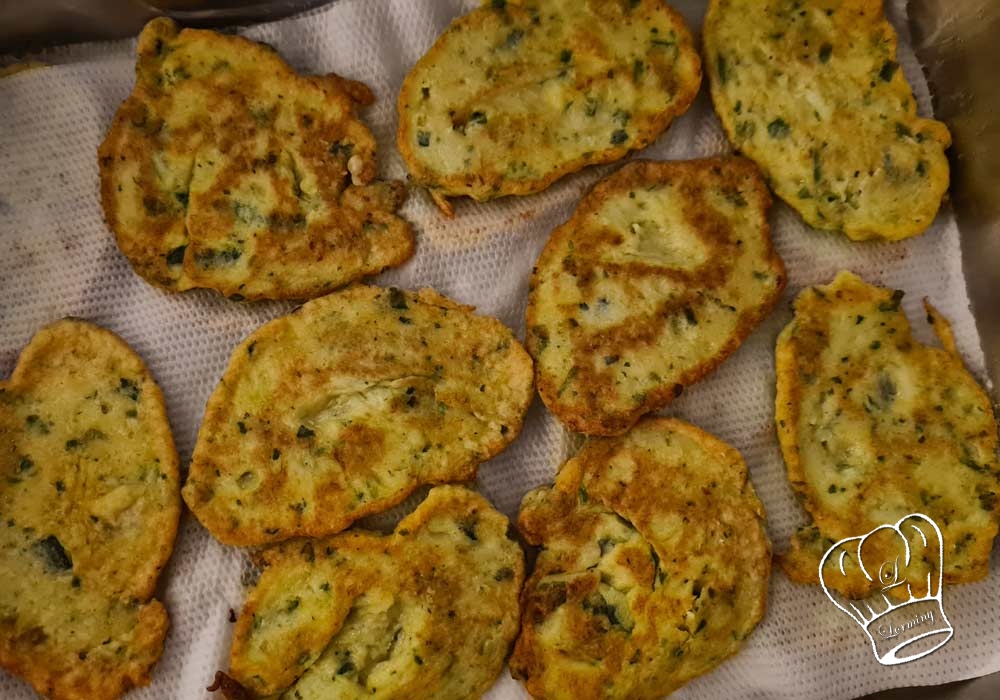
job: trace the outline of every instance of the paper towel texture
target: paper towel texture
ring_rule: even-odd
[[[20,350],[41,325],[68,315],[83,317],[116,331],[143,356],[164,390],[182,462],[186,467],[206,401],[237,343],[260,324],[293,308],[285,303],[237,304],[205,291],[171,295],[150,287],[132,272],[104,224],[99,203],[96,151],[117,106],[130,92],[133,80],[134,40],[55,49],[38,58],[54,65],[0,79],[0,375],[8,376]],[[780,202],[771,214],[774,239],[789,273],[789,286],[777,310],[717,372],[685,392],[668,412],[692,422],[738,447],[750,466],[754,484],[767,509],[769,532],[779,552],[804,516],[791,495],[773,428],[773,346],[778,331],[792,317],[787,303],[806,285],[828,282],[839,269],[848,267],[871,282],[906,290],[904,304],[922,341],[929,339],[919,301],[925,295],[953,322],[956,340],[970,369],[983,380],[983,359],[962,276],[959,234],[948,206],[926,234],[902,243],[852,243],[841,235],[813,231]],[[1000,563],[995,550],[989,581],[944,590],[944,606],[956,635],[944,648],[917,662],[892,668],[878,665],[863,631],[828,601],[820,587],[793,586],[777,569],[772,578],[769,614],[739,655],[677,693],[682,698],[731,697],[821,699],[851,698],[888,687],[938,683],[1000,671]],[[428,286],[506,322],[522,338],[529,271],[551,230],[566,219],[583,191],[614,165],[571,176],[538,196],[479,204],[460,200],[454,220],[443,219],[423,192],[414,192],[402,213],[416,225],[419,249],[408,264],[375,280],[408,288]],[[379,100],[363,115],[379,141],[382,177],[406,176],[395,147],[395,98],[405,73],[454,17],[475,5],[469,0],[343,0],[296,18],[248,29],[246,35],[272,43],[299,71],[336,73],[368,83]],[[172,628],[151,686],[128,694],[137,700],[203,699],[216,669],[226,669],[231,629],[229,611],[241,608],[244,553],[218,544],[185,513],[173,558],[161,579],[160,596],[170,611]],[[523,493],[550,478],[576,443],[536,400],[519,439],[505,453],[480,467],[478,487],[502,512],[514,517]],[[693,108],[640,157],[674,160],[729,152],[704,87]],[[923,115],[930,112],[930,96],[903,29],[899,59],[916,91]],[[0,697],[13,700],[36,697],[26,684],[0,672]],[[505,672],[487,698],[508,700],[527,696]],[[697,33],[704,10],[702,2],[674,2]],[[892,0],[889,15],[897,28],[905,28],[905,1]]]

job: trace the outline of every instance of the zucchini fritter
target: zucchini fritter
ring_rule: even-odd
[[[540,700],[657,700],[736,653],[765,613],[772,550],[764,528],[764,510],[749,481],[746,464],[736,450],[694,426],[675,419],[645,419],[623,437],[592,439],[560,469],[555,485],[530,492],[523,501],[517,527],[529,543],[543,547],[522,595],[522,629],[510,662],[512,676],[524,681],[529,693]]]
[[[813,521],[794,535],[791,550],[781,561],[782,567],[794,581],[817,584],[819,563],[825,551],[837,540],[862,534],[916,512],[930,517],[942,529],[944,544],[944,581],[954,584],[984,579],[1000,513],[1000,468],[997,463],[997,427],[989,398],[962,364],[946,321],[925,301],[929,319],[946,349],[927,347],[912,339],[910,325],[899,304],[904,293],[871,286],[849,272],[841,272],[830,284],[806,289],[795,301],[795,316],[778,338],[776,353],[777,390],[776,409],[777,431],[792,486]],[[845,596],[862,597],[868,594],[866,578],[843,583]],[[893,560],[894,553],[880,560],[876,546],[871,561]]]
[[[518,597],[524,578],[523,556],[518,544],[507,537],[508,521],[481,496],[461,487],[443,486],[432,489],[423,503],[388,536],[351,531],[326,540],[288,542],[261,553],[264,570],[235,626],[230,673],[252,698],[282,693],[281,698],[303,700],[376,698],[381,699],[472,700],[480,697],[498,677],[518,628]],[[221,686],[233,700],[242,696],[231,681]]]
[[[332,75],[311,77],[297,75],[272,48],[240,37],[178,27],[163,17],[149,23],[139,37],[135,89],[120,107],[99,152],[102,204],[109,225],[136,272],[155,285],[175,292],[203,286],[237,298],[297,299],[314,297],[408,259],[414,251],[410,225],[394,214],[406,196],[402,182],[376,182],[375,138],[356,116],[357,106],[370,104],[375,98],[365,85]]]
[[[297,536],[321,536],[338,532],[355,520],[398,504],[418,485],[473,479],[477,465],[500,452],[517,436],[533,395],[531,359],[509,330],[495,319],[482,317],[429,289],[416,293],[360,286],[307,303],[292,314],[264,325],[236,348],[223,378],[208,403],[183,494],[192,511],[213,535],[227,544],[256,545]]]
[[[85,322],[66,319],[40,330],[22,353],[10,380],[0,383],[0,591],[0,665],[29,681],[38,692],[57,700],[112,700],[133,687],[148,684],[150,669],[160,657],[168,624],[165,608],[152,598],[157,578],[172,550],[180,508],[177,458],[161,393],[141,359],[116,335]]]
[[[920,234],[933,222],[949,182],[949,166],[943,151],[951,144],[945,124],[916,116],[916,100],[896,60],[897,36],[883,15],[882,0],[711,0],[704,25],[704,49],[714,107],[732,144],[764,170],[776,194],[816,228],[839,231],[856,240],[875,238],[897,240]]]
[[[524,195],[541,191],[561,177],[591,164],[612,162],[650,144],[678,116],[687,110],[701,85],[700,62],[690,34],[680,15],[661,0],[486,0],[482,7],[454,21],[406,77],[399,98],[399,149],[414,181],[428,189],[437,204],[449,217],[453,211],[447,197],[465,195],[481,201],[508,195]]]
[[[766,215],[772,201],[754,164],[739,157],[682,162],[636,162],[601,182],[584,198],[571,218],[553,232],[534,269],[527,310],[527,347],[536,361],[537,383],[545,404],[572,430],[599,435],[620,434],[644,414],[661,408],[727,358],[771,310],[786,283],[783,266],[771,243]]]

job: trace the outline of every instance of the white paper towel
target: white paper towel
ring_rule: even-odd
[[[41,325],[67,315],[87,318],[119,333],[145,358],[163,388],[183,465],[188,461],[205,404],[235,345],[258,325],[292,308],[282,303],[239,304],[205,291],[177,295],[159,292],[134,275],[103,222],[98,196],[97,148],[118,104],[129,94],[133,82],[134,40],[55,49],[38,58],[54,65],[0,80],[0,377],[10,373],[20,350]],[[926,340],[919,299],[927,295],[953,322],[957,343],[971,369],[983,380],[983,360],[962,274],[958,229],[947,206],[927,234],[901,244],[852,243],[842,236],[810,230],[789,208],[777,203],[771,217],[776,244],[791,280],[780,307],[716,373],[692,388],[669,410],[730,442],[744,454],[769,517],[768,530],[779,552],[803,517],[787,485],[773,427],[773,342],[790,315],[788,301],[805,286],[829,281],[837,270],[849,267],[868,280],[908,291],[903,305]],[[772,578],[769,614],[739,655],[676,694],[684,698],[732,697],[826,699],[849,698],[890,687],[944,682],[1000,671],[1000,563],[994,555],[993,574],[984,583],[946,588],[943,603],[956,635],[944,648],[917,662],[893,668],[878,665],[861,630],[827,600],[819,586],[794,586],[777,569]],[[459,202],[454,220],[442,219],[423,192],[414,192],[403,211],[418,230],[418,253],[405,267],[382,275],[377,282],[411,288],[429,286],[503,320],[522,338],[528,276],[550,230],[566,219],[585,188],[614,167],[602,167],[570,177],[540,195],[485,204]],[[404,178],[405,172],[394,145],[396,96],[404,75],[451,19],[474,6],[470,0],[340,0],[327,8],[244,32],[272,44],[301,72],[333,72],[368,83],[379,99],[364,115],[379,141],[382,176]],[[200,699],[217,669],[226,669],[231,630],[229,609],[241,609],[243,553],[216,543],[188,513],[184,515],[173,559],[162,577],[159,595],[169,609],[172,624],[164,655],[154,671],[152,685],[128,695],[136,700]],[[520,438],[505,453],[479,468],[479,487],[507,516],[514,516],[523,493],[551,477],[576,443],[536,400]],[[693,107],[642,157],[679,159],[720,154],[729,151],[704,89]],[[900,59],[925,115],[931,110],[926,84],[906,39],[904,0],[892,0],[889,17],[901,31]],[[26,684],[0,672],[0,698],[17,700],[35,697]],[[487,697],[506,700],[528,696],[505,672]],[[703,2],[675,2],[695,31],[702,25]]]

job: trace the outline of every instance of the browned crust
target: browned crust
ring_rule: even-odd
[[[736,141],[736,120],[733,109],[717,79],[717,70],[706,70],[712,103],[729,141],[738,152],[756,162],[767,176],[777,196],[803,217],[807,224],[818,229],[840,230],[852,240],[888,239],[899,240],[921,234],[932,223],[942,200],[947,193],[949,175],[948,162],[944,161],[944,184],[933,213],[922,227],[914,228],[895,221],[887,221],[876,230],[847,227],[840,229],[809,215],[804,208],[803,200],[796,196],[791,186],[786,187],[779,173],[770,171],[758,157],[758,149],[740,149]],[[889,60],[897,60],[898,38],[895,30],[885,17],[883,0],[849,0],[844,3],[843,12],[852,12],[853,18],[868,29],[859,31],[862,36],[877,36],[888,48]],[[910,86],[902,72],[898,71],[893,81],[897,94],[903,97],[908,96],[901,107],[905,120],[920,124],[921,128],[926,129],[947,148],[951,143],[951,136],[945,124],[932,119],[918,118],[917,103]],[[706,65],[712,65],[712,53],[719,47],[715,46],[714,27],[721,22],[722,4],[726,0],[709,0],[703,27],[703,59]]]
[[[414,581],[428,593],[448,582],[434,580],[439,571],[448,569],[448,562],[435,557],[455,556],[455,552],[441,546],[426,547],[420,538],[433,520],[447,517],[456,523],[471,520],[486,526],[491,537],[503,532],[501,536],[514,553],[509,580],[514,604],[497,623],[505,627],[503,652],[489,661],[498,674],[519,629],[519,611],[515,601],[525,579],[525,566],[522,548],[509,534],[509,522],[481,495],[463,486],[447,485],[433,488],[415,510],[400,521],[388,536],[356,529],[329,538],[286,541],[260,551],[260,562],[265,571],[260,582],[249,593],[234,629],[229,674],[218,672],[211,690],[221,690],[228,700],[248,700],[286,691],[303,672],[292,663],[302,648],[322,650],[340,630],[356,599],[368,590],[389,588],[398,583],[398,591],[408,592]],[[343,559],[335,567],[331,606],[338,611],[321,626],[298,630],[295,635],[296,646],[271,649],[269,661],[275,666],[265,669],[259,667],[251,656],[255,620],[268,613],[262,604],[276,585],[266,579],[269,569],[292,569],[316,566],[331,568],[324,560],[333,556]],[[439,636],[435,642],[457,646],[472,640],[457,637],[453,621],[458,617],[440,615],[441,626],[451,630],[451,638]],[[468,688],[468,698],[479,697],[496,679],[481,679],[480,687]],[[427,595],[425,604],[437,607],[443,596]],[[391,567],[389,571],[379,565],[376,556],[385,558]],[[491,585],[508,585],[491,576],[488,580]],[[430,531],[427,539],[430,543],[438,533]],[[461,599],[461,592],[454,591],[454,600]],[[473,585],[482,586],[482,581],[469,581]]]
[[[670,668],[661,658],[652,666],[659,649],[640,647],[642,654],[633,655],[632,641],[609,632],[606,640],[592,646],[586,641],[595,635],[591,628],[575,629],[578,648],[558,652],[568,662],[567,670],[578,671],[582,663],[572,655],[585,649],[635,678],[635,684],[628,689],[613,688],[613,679],[600,674],[568,672],[559,677],[560,693],[552,695],[545,682],[547,640],[537,631],[558,608],[581,595],[570,583],[561,596],[538,584],[547,576],[562,577],[559,565],[584,556],[584,548],[597,546],[579,533],[587,524],[582,514],[597,503],[634,527],[657,556],[651,572],[655,576],[661,564],[683,565],[695,552],[670,550],[654,533],[653,526],[672,530],[671,515],[682,519],[690,540],[708,537],[700,529],[711,529],[713,538],[724,524],[732,527],[734,519],[748,521],[731,533],[737,541],[725,544],[726,551],[738,553],[746,567],[738,586],[741,592],[753,591],[744,602],[744,630],[748,635],[765,616],[771,565],[771,545],[764,526],[765,512],[749,480],[747,465],[737,450],[695,426],[677,419],[646,417],[624,436],[590,439],[576,456],[562,466],[553,485],[527,494],[516,525],[527,543],[543,547],[542,556],[554,546],[566,554],[564,560],[539,561],[522,592],[522,627],[510,663],[512,677],[521,680],[532,697],[542,700],[571,697],[640,700],[653,700],[670,693],[737,652],[740,644],[733,645],[729,630],[710,629],[710,634],[719,635],[719,647],[705,665],[687,659]],[[641,434],[683,435],[695,441],[721,468],[723,487],[713,474],[697,474],[705,483],[700,487],[688,482],[683,487],[699,491],[721,509],[707,516],[694,501],[687,502],[687,513],[671,482],[685,466],[650,451],[647,443],[629,444],[630,436]],[[656,602],[656,586],[637,615],[656,615],[656,609],[673,616],[684,610],[681,600],[666,608]],[[647,620],[653,631],[690,623],[658,618]],[[650,560],[621,563],[643,576],[649,575]],[[612,464],[627,465],[620,474],[632,474],[632,481],[626,483],[613,476]],[[722,568],[733,567],[735,560],[723,559]],[[674,577],[667,576],[665,583],[670,586]],[[725,495],[715,491],[725,487]]]
[[[19,392],[30,388],[38,358],[51,351],[54,344],[58,353],[60,343],[74,344],[77,336],[91,336],[99,343],[107,345],[139,367],[143,393],[151,408],[153,415],[148,427],[154,431],[150,439],[162,447],[159,466],[169,480],[176,484],[179,482],[179,461],[162,392],[141,356],[117,334],[93,323],[77,318],[64,318],[41,328],[24,348],[9,379],[0,383],[0,391]],[[161,511],[164,517],[156,524],[160,544],[154,552],[149,553],[143,567],[134,569],[127,590],[129,594],[144,601],[153,595],[159,573],[167,563],[173,550],[181,510],[180,499],[176,498],[169,508]]]
[[[118,109],[97,154],[100,177],[99,193],[105,221],[134,271],[151,284],[166,291],[183,291],[193,288],[209,288],[239,300],[314,298],[360,279],[406,262],[416,250],[411,224],[393,214],[404,203],[407,193],[404,183],[396,181],[375,182],[376,170],[373,136],[357,118],[357,108],[373,104],[375,96],[365,84],[335,75],[301,76],[269,46],[239,36],[194,29],[180,29],[173,21],[163,17],[152,20],[140,33],[137,49],[136,82],[133,91]],[[142,192],[158,207],[170,207],[159,201],[163,193],[155,186],[155,174],[145,160],[158,147],[153,139],[165,122],[160,114],[149,115],[164,89],[151,90],[147,84],[160,61],[159,50],[166,43],[195,37],[211,37],[212,42],[230,52],[253,54],[270,79],[286,81],[291,89],[296,85],[314,85],[324,94],[327,108],[344,116],[332,132],[353,138],[363,134],[367,142],[362,170],[352,173],[310,163],[318,172],[319,194],[329,199],[335,184],[346,177],[347,187],[336,197],[337,217],[309,225],[306,253],[299,245],[295,262],[311,274],[295,276],[280,264],[287,253],[286,231],[270,228],[252,234],[260,248],[254,258],[268,261],[254,267],[242,285],[215,270],[199,268],[194,259],[203,237],[201,230],[189,231],[187,211],[147,211],[139,231],[120,219],[118,205],[120,185],[116,185],[116,168],[125,161],[139,160]],[[257,167],[239,149],[239,123],[230,116],[214,137],[223,153],[239,158],[247,171]],[[364,225],[387,226],[391,247],[366,232]],[[343,248],[344,264],[315,270],[306,266],[340,255]],[[183,265],[169,265],[165,258],[184,241]],[[228,195],[228,181],[219,181],[211,192]],[[141,138],[134,135],[139,123],[144,131]],[[377,265],[368,260],[376,256],[380,259]]]
[[[266,324],[249,336],[234,350],[226,371],[208,402],[189,473],[182,495],[196,517],[220,542],[238,546],[251,546],[280,541],[294,537],[320,537],[336,533],[362,517],[382,512],[402,502],[420,486],[452,482],[465,482],[474,479],[479,464],[502,452],[522,431],[525,414],[533,396],[533,383],[529,378],[522,396],[517,397],[518,410],[506,422],[504,432],[483,440],[477,452],[467,463],[455,466],[445,477],[431,478],[425,474],[413,479],[403,488],[349,510],[327,510],[293,528],[270,533],[257,523],[233,529],[228,519],[232,514],[214,507],[208,509],[200,495],[206,481],[211,481],[213,473],[220,469],[225,473],[227,466],[211,445],[216,435],[231,430],[228,411],[232,401],[233,387],[246,371],[250,355],[248,348],[269,337],[276,326],[287,322],[287,317]],[[503,381],[533,376],[530,357],[506,326],[497,319],[473,314],[474,308],[456,302],[426,287],[416,292],[404,292],[408,300],[463,315],[461,322],[456,318],[455,323],[473,323],[476,337],[509,340],[510,355],[506,367],[513,373]],[[373,304],[379,296],[391,291],[378,287],[357,285],[332,295],[311,301],[299,308],[292,314],[322,316],[325,309],[340,308],[345,304],[357,305]],[[276,511],[289,509],[290,504],[281,500],[281,494],[270,494],[270,507]],[[375,449],[360,431],[356,448],[361,451]],[[256,458],[267,461],[271,448],[269,444],[265,453]],[[455,357],[458,363],[468,358]]]
[[[845,520],[827,508],[807,477],[800,450],[799,427],[803,397],[801,374],[804,365],[814,366],[819,360],[818,349],[827,345],[829,327],[817,328],[815,304],[829,294],[832,303],[865,300],[872,304],[899,303],[892,290],[869,285],[849,272],[841,271],[829,285],[806,288],[795,300],[796,318],[789,322],[777,339],[775,354],[776,385],[775,406],[776,430],[790,486],[810,518],[808,527],[800,528],[801,537],[793,535],[789,551],[778,557],[778,564],[791,581],[803,584],[819,584],[819,563],[827,549],[840,539],[866,534],[866,531],[884,523],[871,521],[862,502],[854,503],[853,515]],[[963,367],[954,347],[948,322],[925,301],[929,320],[945,349],[922,346],[910,336],[910,326],[905,314],[900,310],[894,341],[909,348],[915,346],[937,364]],[[996,521],[1000,513],[1000,499],[995,499],[991,508],[993,523],[987,537],[980,537],[967,548],[974,566],[954,568],[950,561],[949,552],[945,551],[943,579],[948,583],[969,583],[984,579],[988,573],[989,555],[997,529]],[[838,591],[855,599],[871,593],[870,586],[857,580],[847,580]],[[912,485],[907,487],[913,500],[911,511],[934,515]],[[977,384],[978,408],[993,420],[993,407],[986,393]],[[993,434],[975,436],[989,446],[986,452],[996,455],[997,437],[995,429]],[[947,550],[956,545],[946,539],[951,533],[946,518],[939,523],[946,538],[943,543]],[[910,445],[897,445],[897,449],[919,454],[920,446],[912,439]],[[992,473],[1000,483],[994,455]],[[798,330],[799,322],[807,324],[808,332]],[[968,508],[980,508],[980,503],[970,503]],[[990,465],[982,464],[980,468],[990,472]]]
[[[702,73],[700,59],[694,45],[694,40],[681,14],[662,0],[654,0],[656,10],[668,16],[670,26],[677,32],[679,50],[689,54],[688,59],[694,61],[696,77],[689,83],[681,83],[670,107],[651,117],[649,126],[636,132],[627,145],[611,148],[563,162],[544,177],[533,180],[510,181],[499,174],[477,173],[449,176],[439,176],[417,158],[411,146],[411,124],[403,116],[408,109],[408,101],[423,65],[437,61],[447,46],[449,33],[473,28],[481,13],[489,12],[488,4],[453,21],[406,76],[398,97],[397,109],[400,116],[397,137],[397,146],[412,180],[417,184],[428,189],[433,202],[446,217],[453,218],[454,210],[447,197],[468,196],[478,201],[486,201],[507,195],[521,196],[533,194],[545,190],[560,178],[592,165],[611,163],[622,159],[631,152],[645,148],[667,129],[675,118],[685,113],[693,102],[700,88]]]
[[[740,346],[762,320],[768,316],[780,297],[787,281],[783,263],[773,246],[766,214],[772,202],[768,189],[755,165],[747,159],[723,157],[702,160],[661,162],[639,161],[628,164],[612,175],[596,184],[580,203],[569,220],[553,231],[534,268],[530,284],[526,318],[526,347],[536,362],[536,383],[543,402],[570,430],[591,435],[620,435],[634,425],[642,415],[659,410],[670,404],[684,389],[712,372]],[[737,187],[748,182],[760,209],[759,231],[767,250],[766,266],[777,276],[778,283],[772,294],[746,310],[734,333],[720,351],[681,374],[678,380],[649,391],[641,404],[625,412],[601,406],[594,399],[583,410],[559,397],[559,379],[547,373],[539,360],[540,340],[532,331],[538,324],[536,301],[541,270],[554,269],[563,242],[574,238],[581,227],[606,201],[632,189],[656,183],[684,180],[704,184],[705,175],[718,176],[718,184]],[[681,309],[688,301],[680,300],[662,305],[660,317],[637,322],[633,319],[612,334],[612,345],[623,347],[644,337],[652,337],[665,322],[663,318]],[[678,277],[694,287],[707,288],[711,282],[718,284],[726,282],[726,255],[715,256],[698,274],[678,273]],[[592,398],[599,397],[599,387],[605,384],[585,363],[578,363],[578,372],[595,374],[593,380],[582,382],[585,388],[590,388]],[[624,266],[624,275],[656,275],[655,269],[638,263]],[[691,212],[696,222],[706,222],[704,210]]]
[[[26,680],[40,694],[52,700],[116,700],[130,690],[148,685],[151,681],[150,670],[161,655],[169,623],[165,608],[159,601],[153,600],[141,606],[138,623],[130,648],[142,661],[133,659],[112,666],[92,656],[85,660],[79,660],[75,651],[57,655],[49,655],[32,643],[0,636],[0,667]]]
[[[138,622],[128,647],[133,658],[111,665],[97,654],[81,659],[75,650],[58,651],[33,638],[16,638],[0,633],[0,666],[28,681],[38,693],[56,700],[114,700],[130,690],[150,684],[150,670],[161,655],[169,623],[166,609],[158,600],[152,599],[158,576],[172,553],[180,512],[180,499],[176,498],[162,512],[155,526],[160,542],[134,570],[122,593],[139,605]],[[179,463],[162,393],[143,360],[127,343],[113,332],[81,319],[65,318],[50,324],[39,330],[23,350],[9,379],[0,382],[0,392],[20,393],[31,388],[39,359],[51,353],[65,350],[65,345],[81,347],[91,343],[109,348],[138,367],[144,399],[153,415],[146,427],[152,430],[151,440],[161,446],[159,469],[176,485],[179,479]]]

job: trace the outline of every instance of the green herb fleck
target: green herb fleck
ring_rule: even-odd
[[[620,129],[613,131],[610,141],[612,145],[620,145],[626,142],[628,138],[627,131]]]
[[[831,44],[825,43],[821,45],[818,56],[820,63],[827,63],[831,57],[833,48]]]
[[[880,79],[885,82],[890,82],[900,65],[894,61],[888,60],[883,63],[878,75]]]
[[[133,380],[122,377],[119,382],[119,387],[116,389],[117,393],[121,394],[133,401],[138,401],[140,389],[137,383]]]
[[[181,245],[170,250],[166,256],[166,263],[171,266],[179,265],[183,263],[185,252],[188,245]]]
[[[312,429],[309,428],[304,425],[300,425],[296,434],[298,438],[310,438],[314,437],[315,433]]]
[[[790,132],[790,127],[783,119],[779,117],[770,122],[767,127],[769,136],[776,139],[783,139],[787,137]]]
[[[71,558],[59,541],[53,534],[35,543],[33,548],[36,554],[42,559],[46,569],[50,572],[55,572],[69,570],[74,566]]]
[[[726,58],[721,53],[717,57],[716,65],[717,73],[720,83],[724,85],[727,81],[728,77],[728,68]]]

